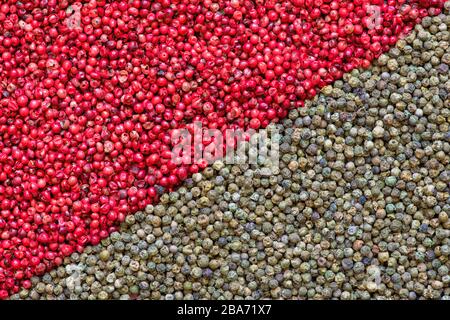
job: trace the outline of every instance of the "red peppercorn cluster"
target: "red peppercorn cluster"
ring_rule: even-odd
[[[426,15],[439,13],[444,0],[352,0],[294,0],[286,1],[264,0],[165,0],[89,1],[48,0],[22,1],[8,0],[0,4],[0,299],[22,287],[31,287],[30,278],[62,263],[62,258],[82,249],[87,243],[96,244],[114,230],[127,214],[140,209],[157,200],[159,185],[170,190],[191,174],[206,166],[205,162],[177,166],[172,160],[170,129],[189,127],[195,121],[201,121],[205,127],[223,130],[230,127],[249,127],[257,129],[286,116],[289,109],[303,106],[303,101],[314,96],[321,87],[332,82],[354,68],[364,67],[395,43],[399,36],[407,32]]]

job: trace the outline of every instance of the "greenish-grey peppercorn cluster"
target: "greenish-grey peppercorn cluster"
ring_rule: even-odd
[[[64,265],[32,281],[32,288],[13,295],[13,299],[259,299],[450,299],[450,235],[450,130],[449,73],[450,57],[449,38],[450,14],[427,18],[387,54],[382,55],[369,70],[356,70],[325,89],[302,109],[292,111],[280,125],[280,164],[269,173],[254,165],[225,165],[219,162],[195,175],[175,192],[163,194],[159,203],[127,217],[120,232],[115,232],[100,244],[65,259]]]

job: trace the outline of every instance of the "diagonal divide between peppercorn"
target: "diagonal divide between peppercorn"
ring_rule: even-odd
[[[38,78],[49,75],[48,79],[43,80],[41,90],[34,93],[36,98],[29,101],[28,96],[33,94],[16,87],[17,82],[8,86],[8,95],[1,102],[8,105],[10,114],[4,119],[14,119],[23,128],[22,117],[26,120],[34,119],[36,127],[32,125],[25,130],[25,136],[28,129],[31,139],[26,137],[19,141],[13,137],[18,133],[17,125],[6,128],[5,124],[1,127],[3,152],[1,160],[5,163],[10,160],[8,164],[2,166],[0,179],[6,186],[0,185],[3,189],[2,208],[4,212],[13,210],[13,216],[18,215],[20,210],[27,210],[27,213],[32,213],[32,220],[27,221],[24,226],[17,227],[17,221],[13,219],[8,219],[8,225],[5,220],[0,220],[2,243],[0,250],[2,257],[0,264],[0,291],[2,297],[6,297],[10,291],[15,293],[19,287],[19,283],[23,285],[32,274],[39,274],[52,267],[62,262],[61,257],[69,255],[74,250],[80,251],[89,242],[95,244],[102,238],[106,237],[108,233],[116,229],[117,222],[123,221],[125,215],[145,206],[146,204],[157,200],[158,190],[152,186],[145,190],[144,185],[136,187],[129,180],[139,179],[149,185],[160,185],[164,187],[172,188],[179,184],[182,179],[204,167],[204,164],[199,165],[193,164],[188,170],[174,167],[169,161],[158,167],[158,163],[171,157],[170,141],[165,133],[167,128],[143,121],[148,127],[142,129],[151,131],[158,139],[160,150],[159,157],[156,146],[152,151],[152,145],[148,144],[146,153],[150,154],[146,159],[144,153],[134,153],[129,149],[143,147],[136,143],[132,143],[139,139],[139,134],[132,133],[137,126],[130,121],[121,122],[120,116],[114,115],[113,110],[104,104],[96,106],[101,117],[112,118],[108,128],[120,135],[119,144],[114,144],[114,149],[122,144],[128,145],[132,148],[124,149],[122,154],[116,150],[109,150],[110,160],[105,166],[101,167],[98,163],[105,152],[104,145],[92,142],[92,137],[105,139],[103,131],[99,132],[87,129],[83,131],[82,125],[89,121],[81,116],[85,114],[102,124],[101,120],[94,117],[95,113],[91,112],[92,105],[85,100],[93,99],[102,100],[115,105],[123,104],[118,113],[125,118],[139,114],[138,119],[138,124],[146,110],[154,113],[154,122],[164,122],[166,118],[178,119],[185,126],[183,115],[195,119],[195,115],[205,122],[213,123],[218,126],[228,124],[243,127],[250,125],[255,128],[264,127],[271,121],[276,121],[286,115],[287,108],[303,106],[303,99],[312,98],[316,93],[316,89],[341,77],[343,73],[359,66],[367,67],[372,59],[395,43],[397,37],[401,32],[410,30],[413,24],[418,22],[428,11],[424,9],[420,10],[413,9],[404,13],[406,17],[411,17],[412,21],[405,23],[397,16],[400,21],[392,20],[399,25],[393,26],[394,31],[388,28],[376,27],[371,29],[379,41],[386,44],[382,45],[377,41],[369,45],[371,38],[360,37],[361,41],[365,42],[370,51],[350,50],[346,43],[337,43],[337,54],[341,51],[345,65],[326,63],[328,69],[321,67],[320,63],[304,52],[296,58],[303,61],[297,65],[307,69],[294,71],[304,79],[300,82],[295,77],[285,78],[286,82],[292,81],[296,86],[292,85],[288,88],[294,88],[295,94],[289,96],[277,94],[282,89],[269,86],[267,91],[269,95],[257,102],[263,107],[261,112],[257,109],[245,110],[245,107],[249,108],[249,104],[241,106],[238,102],[244,99],[254,103],[250,97],[242,96],[241,92],[248,94],[248,90],[257,85],[256,91],[258,95],[264,93],[263,87],[258,88],[257,83],[250,80],[242,87],[236,81],[229,86],[231,101],[224,100],[223,105],[220,101],[211,100],[201,104],[201,99],[211,98],[206,89],[200,90],[203,86],[210,90],[213,86],[208,81],[217,81],[217,77],[212,79],[213,72],[208,72],[208,65],[201,60],[213,57],[207,49],[206,58],[196,58],[195,63],[190,63],[185,73],[195,75],[192,66],[196,65],[197,78],[207,78],[205,82],[201,82],[195,89],[195,83],[184,81],[179,89],[185,99],[193,89],[197,96],[189,100],[193,112],[170,113],[164,105],[170,105],[174,101],[166,101],[158,96],[146,100],[142,95],[134,97],[118,87],[114,88],[113,93],[106,93],[99,87],[101,83],[97,80],[102,77],[102,73],[92,68],[96,64],[98,55],[103,56],[101,47],[94,45],[87,47],[80,44],[82,48],[78,51],[74,52],[76,57],[80,56],[82,62],[78,61],[77,67],[85,70],[91,79],[90,83],[82,79],[87,76],[74,77],[75,85],[69,88],[59,88],[51,92],[53,98],[41,100],[45,97],[49,97],[49,93],[53,87],[56,79],[69,80],[68,74],[76,67],[67,59],[59,65],[58,58],[61,58],[61,50],[57,47],[63,45],[56,28],[49,28],[50,42],[52,37],[56,39],[57,46],[50,49],[50,53],[57,58],[48,58],[45,64],[46,72],[41,72],[39,63],[30,64],[28,71]],[[87,151],[87,157],[94,159],[95,164],[87,162],[83,167],[76,168],[79,174],[60,168],[46,167],[38,162],[42,157],[51,163],[62,161],[55,151],[59,149],[63,152],[73,152],[75,156],[71,161],[86,159],[86,155],[80,150],[65,148],[69,138],[75,138]],[[13,192],[19,186],[25,183],[21,170],[24,165],[21,160],[35,157],[39,169],[45,168],[47,174],[42,177],[37,176],[33,185],[28,185],[32,189],[26,194]],[[283,74],[284,61],[281,55],[274,55],[273,60],[262,63],[257,61],[249,61],[247,66],[252,66],[264,75],[266,81],[274,81]],[[304,34],[296,39],[304,50],[315,38],[315,34],[306,34],[303,29],[308,23],[313,24],[322,14],[322,8],[311,8],[309,15],[311,22],[293,20],[293,26],[295,32]],[[155,83],[149,85],[150,93],[157,86],[178,97],[178,102],[183,101],[175,89],[170,86],[170,82],[175,80],[175,74],[168,75],[164,70],[156,79]],[[14,58],[18,59],[24,56],[15,57],[8,51],[2,51],[2,58],[3,64],[2,77],[6,73],[12,80],[23,76],[22,71],[12,70]],[[289,22],[290,16],[279,12],[276,5],[268,3],[266,7],[270,9],[261,21],[263,26],[275,27],[273,22],[284,19]],[[111,12],[112,20],[117,18],[117,27],[120,34],[126,27],[123,20],[119,19],[119,12],[129,11],[131,15],[140,11],[122,2],[115,5],[117,10]],[[236,21],[240,21],[244,18],[238,1],[232,1],[229,7],[225,6],[224,11],[219,16],[228,14]],[[44,144],[50,145],[50,149],[44,152],[26,153],[19,148],[14,148],[16,144],[23,149],[33,146],[33,139],[41,139]],[[234,74],[228,73],[221,74],[225,80],[233,77],[233,81],[246,74],[241,61],[234,58],[231,65],[235,67]],[[43,124],[43,128],[50,131],[55,135],[55,139],[43,136],[42,132],[37,128],[39,112],[46,111],[47,124]],[[146,44],[145,48],[157,55],[159,60],[163,64],[168,61],[169,54],[163,50],[159,52],[159,48]],[[348,24],[344,27],[336,31],[344,36],[359,32],[358,25]],[[258,44],[250,37],[249,45],[237,46],[243,56],[252,52]],[[58,110],[49,108],[55,104],[66,106],[66,113],[62,117],[70,122],[51,121],[59,116]],[[86,18],[86,8],[92,9],[88,6],[101,6],[101,2],[92,2],[80,10],[81,15],[80,22],[91,25]],[[146,180],[145,171],[132,163],[142,164],[145,160],[145,166],[153,167],[152,178]],[[196,52],[202,49],[199,44],[203,39],[189,38],[187,42]],[[120,174],[114,174],[116,169],[114,159],[120,164],[131,160],[132,164],[124,168],[120,168]],[[114,81],[116,85],[126,83],[121,77],[133,77],[132,72],[123,73]],[[39,23],[45,20],[42,10],[34,11],[35,22]],[[114,192],[97,196],[108,184],[112,190],[118,190],[115,194],[118,198],[114,200]],[[33,46],[37,54],[42,55],[47,54],[47,48],[42,45]],[[220,6],[216,4],[211,4],[211,17],[217,17]],[[13,40],[2,40],[5,48],[18,47],[18,44],[14,45]],[[7,18],[3,28],[14,30],[14,22]],[[6,4],[0,7],[5,16],[14,9]],[[381,16],[388,15],[387,10],[392,10],[386,5],[381,5]],[[278,43],[272,40],[268,46],[274,53],[277,49]],[[60,25],[62,33],[66,32],[69,36],[73,35],[73,30]],[[335,14],[345,16],[349,15],[348,9],[339,9]],[[162,34],[170,34],[170,28],[163,24],[160,30]],[[278,40],[287,40],[286,32],[280,31],[278,35]],[[72,193],[77,193],[75,200],[65,201],[65,197]],[[217,118],[217,112],[212,118],[214,107],[226,116]],[[135,90],[143,89],[136,82],[131,81],[131,87]],[[392,34],[384,38],[377,35],[387,30]],[[114,54],[109,58],[118,58],[126,53],[121,51]],[[89,41],[89,37],[81,34],[79,42]],[[22,24],[23,28],[29,35],[32,30],[26,24]],[[122,62],[114,63],[119,67],[125,67],[126,60],[122,58]],[[54,15],[49,15],[48,20],[58,22],[58,18]],[[367,59],[355,59],[353,55],[363,54]],[[83,172],[90,173],[85,175],[81,185],[78,181]],[[99,63],[103,66],[107,66],[108,61],[100,59]],[[167,2],[163,2],[159,9],[168,8]],[[325,34],[326,26],[319,26],[319,30]],[[63,198],[61,196],[62,189],[69,190]],[[77,94],[77,85],[84,93],[83,95]],[[197,25],[206,24],[204,15],[202,19]],[[189,31],[180,27],[180,34]],[[130,198],[131,203],[127,203],[122,197]],[[249,118],[253,118],[249,124],[243,120]],[[131,41],[129,45],[134,48],[137,44]],[[123,174],[127,167],[131,174]],[[53,198],[59,195],[59,200],[52,202]],[[29,251],[23,249],[28,247],[37,249]],[[73,117],[67,116],[68,110],[72,112]],[[154,174],[159,171],[159,182]],[[89,90],[90,84],[94,88],[92,94]],[[144,102],[140,103],[135,101],[144,98]],[[84,202],[77,200],[84,195]],[[305,1],[293,1],[299,4],[305,3]],[[43,36],[37,30],[36,37]],[[9,142],[12,147],[7,146],[3,141]],[[88,191],[96,196],[87,196]],[[77,24],[70,24],[70,27],[77,27]],[[166,41],[170,42],[170,37],[165,37]],[[8,175],[14,175],[13,179],[9,179]],[[368,16],[369,23],[374,21]],[[87,139],[83,140],[82,135],[86,135]],[[119,178],[111,181],[112,176]],[[162,147],[159,138],[164,141]],[[17,238],[18,228],[21,234]],[[33,234],[30,240],[27,234]],[[15,103],[10,94],[16,98]],[[75,121],[82,119],[81,124]],[[3,216],[10,217],[6,212]],[[291,71],[293,66],[288,64]],[[441,3],[434,1],[434,5]],[[318,49],[313,45],[311,49]],[[127,130],[131,134],[124,134]],[[28,218],[26,214],[22,220]],[[93,27],[87,30],[94,31]],[[49,7],[54,3],[50,1]],[[16,166],[10,165],[12,161]],[[312,72],[317,70],[317,75]],[[216,107],[211,101],[216,102]],[[121,96],[120,100],[115,96]],[[88,59],[83,58],[90,55]],[[151,75],[150,71],[146,76]],[[58,72],[63,72],[61,76]],[[324,75],[324,79],[319,78]],[[74,99],[69,98],[74,95]],[[49,121],[53,125],[48,125]],[[47,186],[48,182],[52,186]],[[153,15],[157,18],[158,14]],[[98,175],[94,174],[97,170]],[[186,111],[182,109],[177,111]],[[96,24],[100,22],[96,20]],[[51,225],[50,229],[47,225]]]

